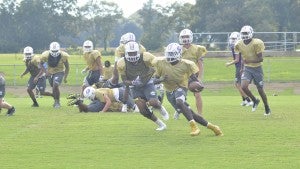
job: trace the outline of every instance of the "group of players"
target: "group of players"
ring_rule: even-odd
[[[81,92],[77,94],[71,94],[67,96],[69,106],[76,105],[80,112],[95,112],[118,111],[126,112],[130,109],[140,112],[140,114],[157,124],[156,130],[160,131],[164,130],[168,127],[160,118],[155,115],[157,110],[161,115],[164,121],[169,119],[169,114],[162,104],[164,93],[166,93],[167,99],[175,110],[174,119],[178,119],[181,112],[188,121],[191,128],[190,136],[195,136],[200,134],[200,130],[196,123],[198,123],[212,130],[216,136],[222,136],[223,134],[220,128],[204,119],[202,109],[202,98],[201,98],[203,67],[203,57],[207,51],[204,46],[193,44],[193,34],[191,30],[187,29],[183,29],[179,35],[179,43],[170,43],[165,49],[164,57],[157,57],[147,51],[142,45],[136,42],[134,34],[129,32],[123,35],[120,39],[120,46],[116,48],[114,65],[112,66],[109,61],[105,61],[105,66],[102,66],[101,57],[101,53],[97,50],[95,50],[92,42],[88,40],[83,43],[83,56],[87,66],[82,71],[82,73],[87,73],[83,83]],[[251,99],[253,103],[252,111],[256,110],[260,100],[254,96],[247,87],[253,80],[265,105],[265,116],[271,113],[263,87],[263,74],[261,66],[264,45],[261,40],[253,38],[253,29],[249,26],[244,26],[240,33],[234,32],[231,34],[229,42],[233,53],[234,60],[225,64],[228,66],[234,64],[236,65],[236,85],[240,92],[243,99],[243,105],[250,105]],[[54,98],[53,108],[60,108],[60,92],[59,87],[63,80],[66,84],[69,71],[68,54],[60,49],[60,45],[56,42],[51,42],[49,50],[42,53],[41,57],[35,56],[31,47],[24,48],[24,61],[26,65],[26,69],[21,75],[21,77],[28,73],[31,75],[28,81],[28,86],[27,91],[33,102],[32,107],[39,107],[33,91],[37,85],[42,95],[51,96]],[[188,103],[186,97],[189,88],[193,93],[195,97],[197,111],[195,112]],[[52,88],[52,92],[45,92],[46,78],[47,77]],[[1,101],[1,107],[8,108],[10,112],[14,106],[3,106],[5,102]],[[89,104],[83,103],[87,99],[91,100]],[[113,70],[112,75],[108,70]]]

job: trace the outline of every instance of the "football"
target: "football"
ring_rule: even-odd
[[[190,82],[188,86],[188,89],[192,92],[201,92],[204,88],[203,84],[197,81],[192,81],[194,82]]]

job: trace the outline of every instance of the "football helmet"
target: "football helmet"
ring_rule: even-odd
[[[23,52],[24,56],[24,60],[31,60],[34,54],[33,53],[33,48],[29,46],[28,46],[24,48]]]
[[[245,26],[243,26],[240,32],[241,37],[243,40],[247,40],[252,38],[253,36],[253,32],[254,34],[253,29],[251,26],[247,25]]]
[[[171,63],[177,61],[181,59],[182,53],[182,49],[181,45],[180,45],[177,43],[171,43],[166,47],[165,52],[165,56],[167,61]]]
[[[137,62],[140,58],[139,44],[136,42],[129,42],[125,44],[125,59],[130,62]]]
[[[88,99],[93,100],[95,99],[95,88],[91,87],[86,87],[83,92],[83,96]]]
[[[54,57],[58,57],[60,54],[60,44],[57,42],[52,42],[50,45],[50,49],[49,47],[50,51],[50,55]]]
[[[238,32],[232,32],[229,37],[229,45],[235,45],[236,44],[239,39],[240,41],[240,33]]]
[[[193,32],[191,30],[187,29],[184,29],[180,32],[179,37],[179,43],[182,44],[189,44],[193,42]]]
[[[135,42],[136,39],[134,34],[130,32],[129,32],[125,34],[125,41],[124,42],[126,43],[131,42]]]
[[[120,44],[125,44],[126,38],[126,34],[123,34],[120,39]]]
[[[93,42],[89,40],[88,40],[84,42],[83,45],[83,52],[91,52],[93,49]]]

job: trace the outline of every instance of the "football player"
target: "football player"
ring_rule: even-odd
[[[93,42],[89,40],[88,40],[83,43],[83,57],[86,62],[86,66],[87,65],[82,71],[83,75],[84,74],[88,72],[88,74],[84,79],[83,85],[82,88],[82,92],[86,87],[91,86],[96,83],[103,79],[102,73],[102,69],[101,54],[98,50],[94,50]]]
[[[182,47],[177,43],[170,43],[166,48],[165,53],[165,57],[161,58],[157,58],[153,61],[153,65],[156,67],[156,71],[155,76],[157,79],[161,80],[163,84],[166,91],[166,95],[168,100],[173,107],[177,112],[183,113],[183,114],[189,122],[191,129],[190,135],[195,136],[200,134],[200,130],[197,125],[196,122],[210,129],[218,136],[222,136],[223,134],[219,127],[208,122],[199,114],[194,112],[186,101],[186,99],[188,88],[188,83],[192,81],[198,81],[198,77],[199,70],[195,63],[191,61],[185,59],[181,59],[182,55]]]
[[[145,117],[155,122],[158,126],[156,130],[160,131],[166,129],[166,124],[162,122],[159,118],[156,117],[152,110],[147,106],[151,106],[155,110],[159,110],[160,114],[162,115],[164,120],[169,120],[169,115],[165,108],[161,104],[157,96],[156,91],[152,77],[155,71],[151,63],[155,57],[155,56],[148,52],[140,52],[140,48],[138,43],[134,42],[129,42],[125,44],[125,56],[118,60],[117,65],[118,71],[120,74],[123,82],[126,86],[127,89],[131,89],[134,99],[137,99],[136,104],[138,107],[141,114]]]
[[[100,88],[96,89],[93,87],[87,87],[83,92],[83,94],[84,98],[88,99],[93,102],[92,103],[88,105],[83,104],[83,99],[78,96],[80,95],[70,95],[66,98],[69,99],[73,99],[68,102],[68,106],[74,105],[78,105],[79,111],[82,112],[107,112],[112,110],[116,110],[116,103],[122,103],[122,106],[121,111],[123,112],[127,112],[127,106],[129,106],[129,108],[134,109],[135,105],[132,98],[128,99],[127,102],[123,102],[124,94],[124,88],[112,88],[114,89],[106,88]],[[126,107],[126,109],[123,108]]]
[[[6,116],[11,116],[15,113],[15,109],[14,106],[13,106],[7,102],[5,100],[4,102],[5,92],[5,79],[3,75],[2,74],[1,72],[0,74],[0,111],[3,107],[4,108],[8,110],[6,114]]]
[[[104,63],[103,70],[103,79],[101,80],[106,81],[109,79],[113,76],[114,66],[115,65],[111,65],[110,61],[106,60]]]
[[[193,40],[193,33],[191,30],[187,29],[184,29],[180,32],[179,37],[179,42],[182,47],[183,47],[182,58],[193,61],[197,66],[199,70],[197,77],[200,80],[198,81],[202,81],[203,73],[204,69],[203,68],[203,58],[204,56],[207,52],[206,48],[204,46],[192,44]],[[200,115],[202,115],[203,108],[202,99],[200,92],[194,94],[196,102],[197,110]],[[178,119],[180,117],[179,116],[178,112],[175,112],[174,117],[174,119]]]
[[[241,72],[243,65],[241,55],[241,53],[235,53],[234,50],[234,46],[240,39],[240,33],[238,32],[232,32],[229,37],[229,42],[228,42],[230,50],[231,50],[233,59],[232,61],[226,63],[226,65],[227,67],[233,65],[235,65],[235,86],[238,90],[240,94],[242,97],[242,101],[241,106],[252,106],[253,104],[250,99],[241,88]]]
[[[28,81],[27,93],[28,93],[33,102],[32,107],[39,107],[39,103],[38,105],[34,92],[32,91],[37,88],[41,95],[51,96],[53,97],[52,93],[48,92],[45,92],[46,84],[46,80],[45,73],[44,73],[39,77],[37,77],[37,76],[41,70],[40,65],[40,58],[36,55],[34,55],[33,48],[29,46],[28,46],[24,48],[23,52],[24,58],[23,60],[25,63],[26,68],[24,72],[21,74],[21,78],[28,73],[30,73],[30,77]],[[36,83],[34,81],[35,78],[38,79]]]
[[[69,72],[69,61],[68,63],[69,54],[65,52],[60,49],[60,44],[57,42],[51,42],[50,45],[49,50],[43,52],[40,59],[41,59],[40,64],[41,70],[39,74],[34,78],[34,83],[38,83],[38,78],[45,72],[47,77],[48,75],[48,81],[52,88],[52,93],[54,100],[53,108],[59,108],[61,107],[60,102],[60,92],[59,87],[61,84],[63,79],[65,84],[66,82],[67,84],[67,79]],[[44,66],[43,66],[47,61],[48,66],[47,71]]]
[[[252,111],[256,110],[260,101],[259,99],[255,97],[249,89],[248,87],[251,82],[252,81],[253,81],[257,88],[258,92],[262,99],[265,107],[265,111],[264,115],[270,115],[271,111],[268,102],[267,97],[264,90],[264,76],[262,67],[263,57],[262,52],[264,51],[265,47],[264,43],[261,39],[255,38],[253,38],[253,29],[251,26],[247,25],[242,27],[240,32],[242,40],[238,41],[234,48],[235,52],[240,53],[241,53],[243,59],[244,67],[244,68],[241,79],[241,86],[246,95],[250,97],[253,102]]]
[[[135,42],[136,40],[135,34],[129,32],[127,33],[122,35],[120,39],[120,45],[116,48],[115,53],[115,63],[114,67],[115,67],[113,75],[113,77],[109,80],[111,88],[112,87],[118,87],[119,79],[119,75],[117,67],[117,61],[121,58],[125,56],[125,49],[124,45],[129,42]],[[146,52],[146,50],[144,46],[140,44],[139,45],[140,51],[142,52]]]

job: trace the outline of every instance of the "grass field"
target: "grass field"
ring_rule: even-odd
[[[5,110],[0,115],[0,150],[1,156],[0,160],[1,168],[41,168],[45,169],[106,168],[199,168],[264,168],[269,169],[296,168],[300,167],[300,137],[299,133],[300,123],[300,95],[269,96],[272,110],[272,115],[266,119],[263,115],[263,108],[261,104],[256,112],[251,112],[251,108],[239,106],[240,100],[239,96],[229,95],[222,96],[214,95],[203,96],[204,104],[204,114],[207,120],[220,126],[225,134],[223,137],[215,137],[211,131],[201,126],[201,135],[196,137],[189,136],[190,129],[186,120],[181,116],[179,120],[170,119],[167,123],[168,129],[162,132],[155,131],[155,125],[137,113],[79,113],[76,107],[66,107],[66,99],[62,99],[62,108],[57,110],[51,107],[53,100],[46,97],[38,99],[40,108],[30,108],[31,102],[29,98],[15,97],[9,97],[5,99],[16,106],[16,112],[14,116],[10,117],[5,116]],[[163,103],[172,115],[173,111],[169,104]],[[193,103],[193,98],[189,96],[189,100]]]
[[[220,126],[224,133],[224,137],[215,137],[211,131],[201,126],[201,135],[194,137],[189,136],[190,128],[186,119],[181,116],[179,120],[170,119],[166,123],[168,127],[166,131],[160,132],[154,131],[157,126],[137,113],[79,113],[76,107],[66,107],[66,98],[68,85],[62,85],[62,107],[58,109],[52,109],[53,100],[47,97],[39,98],[40,108],[30,108],[31,102],[26,94],[25,87],[8,87],[5,99],[16,107],[16,112],[14,116],[10,117],[5,116],[6,110],[2,110],[0,114],[0,168],[7,169],[83,169],[158,169],[194,169],[198,168],[221,169],[298,169],[300,165],[300,106],[300,100],[299,87],[295,88],[293,84],[282,89],[275,87],[269,88],[271,83],[266,84],[268,97],[273,114],[267,118],[263,116],[264,110],[262,102],[256,112],[251,112],[251,107],[243,107],[239,105],[240,99],[236,90],[229,84],[232,80],[233,68],[226,68],[224,64],[227,58],[220,59],[206,58],[205,76],[208,86],[203,92],[204,112],[204,117],[209,121]],[[270,66],[272,81],[299,81],[299,58],[268,58],[264,62],[270,59]],[[165,99],[164,104],[172,117],[174,111]],[[17,79],[17,83],[26,84],[28,77]],[[189,94],[188,99],[195,110],[194,98]],[[76,81],[70,80],[70,85],[76,85]],[[2,66],[0,71],[10,72]],[[77,64],[82,63],[78,60],[71,62]],[[251,87],[257,97],[258,95],[253,86]],[[5,64],[5,59],[1,58],[1,64]],[[217,89],[209,86],[217,84]],[[14,78],[7,78],[10,83]],[[15,74],[22,73],[23,68]],[[265,65],[265,71],[269,68]],[[20,88],[24,88],[20,93]]]

